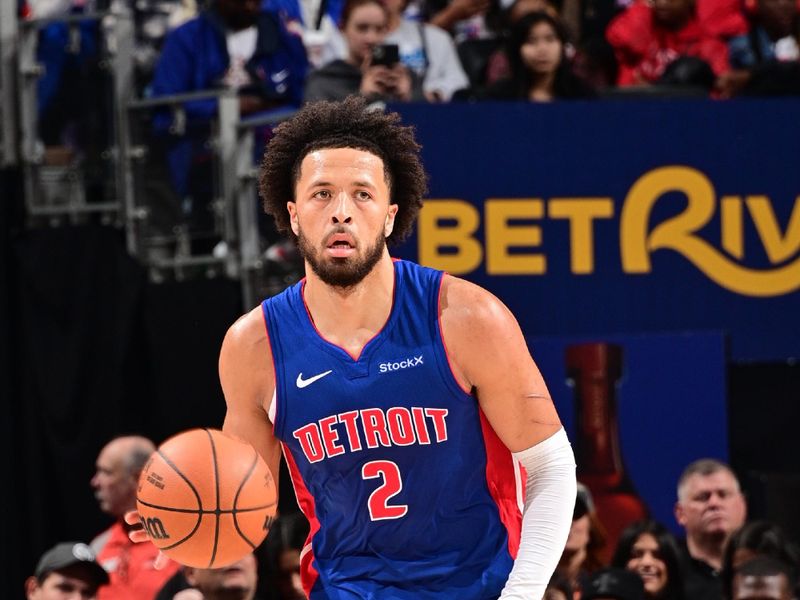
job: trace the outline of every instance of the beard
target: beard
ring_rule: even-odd
[[[344,289],[351,288],[359,283],[371,272],[383,255],[386,244],[385,234],[381,231],[372,246],[367,248],[365,255],[346,258],[334,257],[327,259],[322,256],[322,252],[318,251],[304,235],[302,229],[298,229],[298,237],[297,244],[300,254],[308,263],[315,274],[326,284],[330,286]],[[341,227],[333,231],[330,235],[347,232],[345,228]]]

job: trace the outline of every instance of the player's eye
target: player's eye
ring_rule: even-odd
[[[372,197],[370,193],[362,190],[363,191],[358,191],[356,194],[356,198],[359,200],[366,201],[372,199]]]
[[[313,194],[313,197],[325,200],[331,199],[332,196],[329,190],[319,190]]]

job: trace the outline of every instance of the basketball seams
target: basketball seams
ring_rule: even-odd
[[[194,485],[170,458],[159,448],[157,452],[167,465],[175,471],[188,485],[195,496],[198,506],[198,511],[203,512],[202,498]]]
[[[208,568],[212,568],[217,553],[219,537],[220,513],[220,482],[217,458],[216,446],[214,442],[213,435],[209,429],[203,429],[207,434],[211,446],[215,485],[215,494],[216,494],[214,515],[215,513],[215,519],[214,540],[212,550],[211,558],[209,562]]]
[[[264,505],[238,509],[221,510],[217,511],[210,510],[188,509],[159,505],[147,502],[137,498],[137,502],[149,508],[170,512],[174,512],[186,514],[191,514],[191,513],[203,515],[208,514],[227,514],[253,512],[269,509],[277,504],[277,502],[272,502],[268,504]]]
[[[193,529],[183,538],[177,542],[168,546],[159,547],[160,551],[169,550],[173,549],[187,541],[194,535],[199,528],[202,522],[203,517],[205,513],[198,513],[198,519]]]
[[[173,437],[156,450],[156,456],[165,465],[163,474],[156,479],[171,486],[164,496],[156,494],[146,500],[137,499],[141,513],[161,518],[173,537],[163,535],[152,541],[180,563],[202,568],[215,568],[224,561],[229,562],[235,553],[255,550],[263,538],[278,505],[276,494],[269,478],[269,470],[253,447],[220,431],[211,428],[186,431],[186,441],[181,444],[177,441],[183,433]],[[214,484],[210,479],[209,461],[213,467]],[[258,484],[262,476],[267,478],[262,489]],[[188,507],[193,496],[196,507]],[[224,520],[224,515],[231,515],[231,521]],[[251,458],[250,463],[246,463],[248,454]],[[209,439],[207,446],[202,438]],[[169,442],[175,438],[174,447]]]
[[[254,471],[258,463],[258,453],[254,449],[254,458],[252,463],[241,483],[236,493],[234,498],[232,515],[235,528],[237,532],[243,540],[255,550],[257,546],[242,532],[237,519],[237,506],[239,497],[246,483],[249,479]]]
[[[189,512],[196,512],[198,516],[197,520],[192,530],[185,536],[176,542],[168,546],[158,547],[162,550],[170,550],[180,545],[192,537],[199,528],[202,521],[204,511],[203,510],[202,499],[194,485],[169,457],[160,449],[157,449],[157,452],[166,465],[176,472],[187,484],[195,496],[198,504],[198,509]],[[137,496],[137,501],[146,506],[150,506],[150,504],[141,500]],[[172,509],[178,512],[184,512],[183,510],[177,509]]]

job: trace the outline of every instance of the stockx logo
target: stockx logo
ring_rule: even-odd
[[[393,362],[386,362],[379,364],[379,369],[380,373],[384,373],[411,368],[424,364],[424,358],[422,354],[418,356],[412,357],[399,361]]]

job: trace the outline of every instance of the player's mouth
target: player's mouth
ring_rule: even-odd
[[[347,258],[356,252],[355,242],[351,236],[347,234],[339,233],[331,236],[328,240],[326,251],[328,255],[337,258]]]

